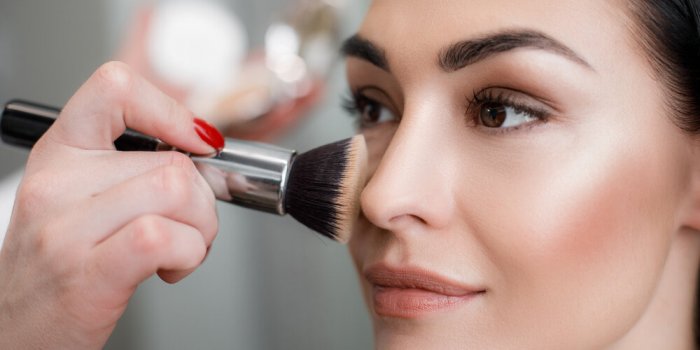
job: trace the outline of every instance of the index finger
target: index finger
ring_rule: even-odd
[[[128,128],[156,137],[169,144],[180,149],[197,154],[210,154],[223,146],[224,139],[218,131],[206,122],[197,118],[186,108],[159,90],[125,64],[118,62],[111,62],[103,65],[79,88],[64,108],[54,125],[47,133],[52,141],[82,149],[114,149],[113,142]]]

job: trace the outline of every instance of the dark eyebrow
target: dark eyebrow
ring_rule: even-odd
[[[463,68],[468,65],[472,64],[498,54],[520,48],[532,48],[544,50],[561,55],[568,59],[593,70],[590,64],[582,58],[571,49],[554,39],[540,32],[529,30],[513,30],[500,32],[482,37],[458,42],[441,51],[438,58],[438,64],[445,72],[452,72]]]
[[[341,48],[341,53],[347,57],[355,57],[363,59],[388,72],[391,71],[384,51],[376,46],[370,41],[357,34],[345,40]]]

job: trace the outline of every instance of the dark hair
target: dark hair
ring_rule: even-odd
[[[698,8],[700,1],[692,0],[632,0],[629,5],[635,21],[641,31],[634,31],[639,34],[638,41],[646,52],[657,79],[665,85],[666,101],[669,113],[680,128],[691,133],[700,133],[700,15]]]
[[[629,5],[635,22],[640,30],[634,32],[641,34],[638,40],[647,54],[656,79],[664,85],[666,103],[669,114],[680,128],[691,134],[700,134],[700,11],[700,0],[632,0]],[[700,297],[700,286],[696,286],[694,328],[695,345],[700,347],[700,309],[697,304]]]

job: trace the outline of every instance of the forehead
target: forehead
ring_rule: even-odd
[[[609,65],[610,61],[630,58],[625,56],[636,55],[629,33],[631,27],[623,7],[618,1],[595,0],[454,0],[374,0],[359,32],[385,51],[391,64],[405,67],[410,71],[417,68],[416,63],[435,62],[437,53],[447,45],[462,40],[507,29],[530,29],[539,31],[563,43],[583,56],[592,66]]]

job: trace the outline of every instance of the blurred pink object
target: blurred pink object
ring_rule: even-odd
[[[287,131],[319,101],[323,90],[323,81],[336,55],[337,43],[339,39],[333,10],[320,2],[304,0],[304,6],[297,6],[290,24],[279,22],[271,25],[266,36],[265,47],[248,54],[246,59],[238,58],[236,49],[245,48],[244,28],[237,32],[238,22],[231,13],[230,24],[223,13],[218,20],[205,21],[195,18],[185,19],[197,11],[148,5],[139,9],[116,58],[129,64],[162,90],[220,128],[228,136],[244,139],[269,140]],[[180,23],[196,26],[219,23],[217,28],[201,28],[190,35],[180,27]],[[222,43],[230,37],[241,42],[239,47],[222,48],[215,42]],[[218,56],[198,61],[208,48]],[[215,15],[210,7],[199,11],[203,14]],[[162,14],[166,11],[172,17],[179,13],[181,21]],[[186,50],[189,56],[177,55],[177,50]],[[175,2],[197,6],[203,2]],[[226,32],[228,36],[220,36],[220,32]],[[197,35],[204,36],[202,40],[197,40]],[[198,51],[191,47],[204,47]],[[177,29],[166,30],[168,26]],[[229,11],[222,7],[219,11]],[[178,37],[168,37],[169,33]],[[183,38],[180,44],[177,38]]]

